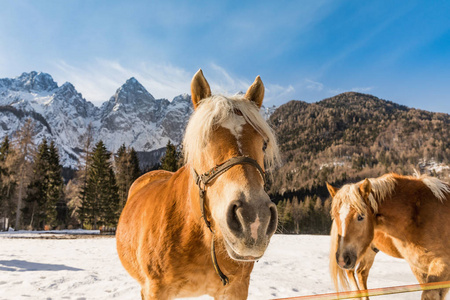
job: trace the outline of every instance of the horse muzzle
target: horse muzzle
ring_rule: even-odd
[[[356,253],[355,253],[352,251],[346,251],[341,255],[340,251],[337,251],[336,254],[336,261],[340,268],[345,269],[354,269],[357,259]]]
[[[229,234],[224,234],[229,255],[234,259],[239,260],[257,260],[263,255],[269,243],[271,237],[276,230],[278,220],[276,206],[272,201],[262,201],[255,206],[244,200],[235,200],[229,204],[226,214],[226,231]]]

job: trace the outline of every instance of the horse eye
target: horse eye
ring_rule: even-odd
[[[358,215],[357,219],[358,221],[362,221],[364,218],[364,216],[362,215]]]
[[[262,151],[265,152],[267,148],[267,142],[264,142],[263,146]]]

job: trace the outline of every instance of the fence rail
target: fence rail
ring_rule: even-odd
[[[304,296],[273,299],[276,300],[329,300],[348,299],[352,299],[364,297],[370,297],[403,293],[421,291],[439,289],[446,288],[450,288],[450,281],[444,281],[442,282],[436,282],[430,283],[409,285],[388,287],[383,288],[379,288],[357,291],[342,292],[334,293],[323,294]]]

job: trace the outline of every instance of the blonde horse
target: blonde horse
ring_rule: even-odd
[[[141,286],[141,299],[171,299],[181,297],[192,297],[207,294],[217,299],[247,299],[250,276],[255,261],[263,255],[277,226],[277,210],[264,189],[264,166],[271,166],[279,162],[279,151],[272,131],[259,112],[264,96],[264,87],[259,75],[246,94],[232,97],[212,96],[208,83],[200,69],[192,79],[191,88],[194,111],[187,126],[183,143],[185,166],[176,172],[158,171],[149,172],[136,180],[130,189],[128,199],[120,218],[117,230],[117,249],[122,264],[129,273]]]
[[[419,283],[446,281],[450,280],[450,189],[449,185],[435,178],[427,176],[415,177],[403,176],[395,174],[387,174],[381,177],[373,179],[366,179],[360,183],[344,185],[340,190],[327,184],[328,190],[333,198],[332,209],[333,224],[331,234],[330,265],[331,274],[337,290],[340,283],[345,289],[350,284],[352,290],[367,289],[367,277],[376,254],[374,250],[378,249],[392,256],[406,259]],[[423,291],[421,299],[444,299],[448,289]],[[359,285],[355,277],[355,267]]]
[[[367,282],[370,270],[373,264],[376,255],[381,249],[384,253],[397,258],[403,258],[394,245],[391,238],[384,233],[377,231],[374,234],[374,239],[371,245],[359,259],[358,263],[352,268],[344,269],[337,264],[336,257],[336,253],[338,249],[338,244],[339,236],[336,223],[337,222],[333,221],[330,236],[331,240],[330,259],[330,271],[336,290],[338,291],[342,288],[345,290],[351,289],[353,291],[364,290],[368,290]],[[369,297],[362,297],[363,300],[369,300]]]

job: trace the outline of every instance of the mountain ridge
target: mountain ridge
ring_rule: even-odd
[[[408,175],[413,174],[414,169],[448,180],[450,173],[447,168],[436,168],[436,164],[450,165],[450,115],[445,113],[436,113],[408,107],[367,94],[347,92],[313,103],[293,100],[281,106],[271,115],[270,120],[277,136],[284,159],[284,164],[280,169],[276,170],[272,184],[271,191],[279,196],[286,192],[292,198],[293,192],[302,190],[307,194],[318,194],[324,198],[329,197],[325,187],[325,181],[338,184],[350,181],[354,182],[369,177],[377,177],[388,172],[395,172]]]
[[[61,155],[63,166],[72,167],[76,165],[80,149],[89,126],[93,126],[94,141],[103,140],[109,150],[114,152],[124,143],[128,146],[132,146],[138,151],[146,152],[163,148],[169,140],[176,144],[181,143],[184,127],[193,109],[189,95],[183,94],[176,97],[171,101],[164,99],[155,99],[133,76],[117,89],[114,95],[99,107],[84,98],[71,83],[67,82],[59,87],[50,74],[32,71],[28,73],[25,72],[14,78],[6,78],[0,79],[0,106],[4,109],[0,110],[0,126],[3,130],[0,139],[6,135],[10,136],[19,129],[25,121],[23,117],[28,115],[37,121],[35,143],[39,143],[45,137],[49,140],[55,140]]]
[[[359,180],[365,176],[375,177],[390,170],[411,175],[413,167],[423,171],[435,170],[446,176],[446,167],[450,162],[450,140],[449,136],[450,116],[444,113],[434,113],[405,106],[367,94],[347,92],[312,103],[294,100],[277,107],[263,107],[260,112],[271,124],[277,136],[285,163],[277,170],[270,186],[271,193],[279,196],[294,191],[316,191],[325,198],[328,194],[323,189],[325,180],[334,183]],[[35,142],[39,143],[44,137],[55,142],[60,152],[63,165],[72,168],[76,166],[88,127],[92,125],[94,142],[103,140],[109,151],[115,152],[122,144],[133,147],[146,158],[157,161],[168,141],[177,144],[181,143],[185,127],[193,110],[190,96],[184,93],[170,100],[156,99],[133,76],[120,86],[110,98],[99,107],[84,98],[71,83],[67,82],[59,87],[49,74],[32,71],[12,79],[8,78],[0,79],[0,138],[7,134],[11,137],[23,124],[28,116],[37,121]]]

